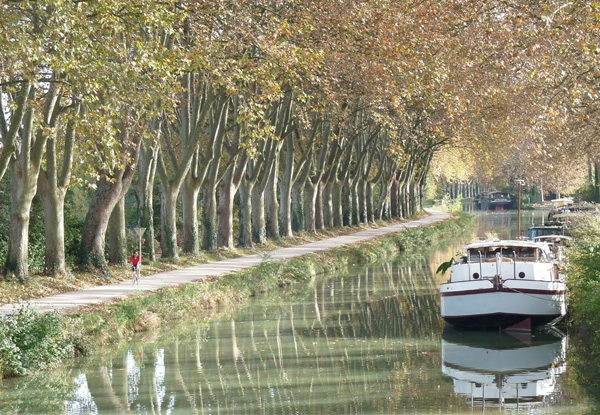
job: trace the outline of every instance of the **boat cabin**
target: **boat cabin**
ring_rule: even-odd
[[[528,229],[528,235],[529,239],[533,240],[541,236],[558,235],[563,235],[565,228],[565,224],[560,222],[555,221],[551,221],[544,224],[545,225],[534,226]]]
[[[499,256],[504,263],[506,259],[520,261],[544,261],[549,259],[549,251],[545,245],[523,241],[501,241],[496,241],[471,244],[466,247],[466,260],[469,262],[489,262],[496,261]]]
[[[547,243],[539,243],[528,241],[510,240],[492,240],[466,245],[466,255],[457,261],[452,267],[451,281],[463,281],[495,278],[498,274],[504,279],[510,278],[531,279],[553,279],[552,253],[551,248]]]

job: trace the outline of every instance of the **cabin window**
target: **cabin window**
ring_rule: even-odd
[[[530,261],[538,260],[540,254],[537,247],[521,246],[494,246],[490,247],[483,247],[476,250],[468,250],[467,255],[468,261],[472,263],[476,263],[480,261],[480,259],[484,262],[489,262],[496,259],[498,253],[499,255],[507,261],[513,260]]]
[[[480,276],[479,273],[475,272],[474,274],[473,272],[473,279],[479,279]]]

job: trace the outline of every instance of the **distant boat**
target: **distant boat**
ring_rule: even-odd
[[[564,235],[565,231],[565,223],[558,221],[546,221],[543,225],[539,225],[533,226],[528,229],[528,238],[531,240],[535,240],[535,239],[543,236]]]
[[[476,197],[475,199],[477,207],[482,210],[502,210],[510,208],[513,204],[513,200],[510,194],[506,192],[492,191],[487,192],[483,192]]]
[[[466,245],[466,255],[457,261],[452,260],[450,280],[440,286],[441,314],[446,321],[454,326],[476,328],[504,328],[528,330],[535,326],[554,323],[566,314],[566,284],[550,244],[543,242],[495,239]]]

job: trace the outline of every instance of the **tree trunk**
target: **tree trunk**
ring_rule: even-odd
[[[42,191],[42,186],[38,186],[40,198],[44,209],[45,247],[45,274],[50,276],[67,274],[65,255],[64,230],[64,203],[66,192],[62,189],[56,189],[53,193],[50,189]]]
[[[406,218],[410,217],[409,202],[409,197],[408,190],[406,182],[404,182],[402,186],[401,193],[401,198],[400,200],[402,208],[403,216]]]
[[[390,208],[392,217],[400,217],[399,196],[399,190],[398,181],[393,178],[390,191]]]
[[[333,227],[339,228],[344,225],[343,220],[343,207],[342,209],[343,201],[343,188],[342,184],[339,180],[335,180],[332,184],[332,190],[331,199],[333,218]]]
[[[204,187],[203,194],[202,231],[202,249],[207,250],[213,250],[217,248],[217,212],[216,189],[217,185],[215,181],[211,179],[211,183]]]
[[[240,227],[238,243],[243,247],[253,247],[252,234],[252,214],[253,210],[252,201],[252,192],[255,183],[244,178],[241,183],[239,191],[239,217]]]
[[[292,220],[292,231],[299,232],[305,228],[305,219],[303,197],[303,186],[299,183],[294,183],[292,190],[291,200]]]
[[[423,210],[424,204],[426,182],[426,178],[424,175],[420,181],[418,188],[419,201],[418,206],[418,211],[420,212]]]
[[[9,236],[8,251],[5,266],[5,275],[8,280],[15,278],[20,281],[25,281],[28,275],[28,235],[31,207],[33,198],[35,195],[37,186],[27,181],[28,175],[24,174],[19,163],[14,162],[10,190],[10,213]]]
[[[416,186],[415,184],[412,180],[411,183],[409,187],[409,217],[411,217],[415,215],[417,211],[417,203]]]
[[[315,219],[316,229],[321,230],[325,228],[325,223],[323,201],[323,194],[325,190],[325,185],[324,187],[321,183],[315,187],[315,191],[316,195],[315,200]]]
[[[380,193],[378,201],[378,205],[376,215],[376,220],[388,219],[390,195],[390,190],[391,184],[389,180],[383,180],[382,178],[381,182]]]
[[[291,207],[292,201],[292,189],[294,180],[294,136],[291,134],[286,137],[286,151],[285,162],[283,170],[283,178],[279,185],[280,195],[280,234],[284,237],[289,237],[293,236]]]
[[[219,197],[218,206],[216,211],[218,220],[217,243],[217,247],[233,248],[233,213],[234,197],[237,190],[233,182],[233,166],[230,166],[224,177],[219,184]]]
[[[359,225],[361,221],[360,216],[360,205],[359,198],[358,181],[354,181],[352,185],[350,190],[351,220],[351,224],[355,226]]]
[[[324,187],[322,194],[323,216],[323,224],[325,228],[334,228],[333,195],[333,184],[331,179]]]
[[[305,186],[304,199],[305,227],[305,230],[309,232],[316,233],[317,226],[316,215],[316,205],[317,193],[318,185],[307,182]]]
[[[407,217],[406,208],[404,201],[405,201],[405,194],[406,192],[404,180],[403,178],[399,183],[398,188],[398,204],[399,218],[403,219]]]
[[[289,237],[293,236],[291,207],[292,203],[292,186],[289,180],[286,180],[281,181],[279,186],[280,190],[280,226],[280,232],[281,236],[285,237]]]
[[[375,214],[373,200],[374,195],[373,194],[374,188],[374,184],[371,182],[367,182],[366,185],[366,205],[368,222],[370,223],[374,223],[375,221]]]
[[[177,243],[176,214],[177,208],[178,188],[168,183],[161,182],[161,236],[160,240],[161,248],[161,257],[178,260]]]
[[[120,199],[123,185],[121,181],[111,182],[103,178],[98,181],[97,188],[85,218],[82,233],[82,247],[80,261],[82,264],[89,265],[99,268],[106,268],[106,261],[104,255],[104,244],[106,232],[110,216],[115,206]]]
[[[342,189],[341,197],[342,199],[342,203],[340,207],[342,211],[342,226],[352,226],[353,207],[352,198],[349,181],[345,179]]]
[[[45,246],[45,264],[44,271],[47,276],[67,275],[64,235],[64,203],[66,194],[70,181],[73,158],[73,154],[75,135],[74,119],[70,119],[67,123],[65,134],[62,162],[60,172],[58,166],[56,147],[56,140],[52,136],[48,141],[45,156],[45,169],[41,169],[38,179],[38,191],[44,210]],[[80,106],[76,104],[74,112],[79,114]]]
[[[357,190],[358,194],[358,217],[360,223],[368,223],[369,221],[367,213],[367,199],[366,195],[367,191],[367,182],[361,179],[359,181]]]
[[[198,255],[200,250],[199,239],[198,208],[198,200],[200,189],[193,184],[193,179],[188,175],[183,185],[182,190],[183,232],[182,250],[186,253],[194,255]]]
[[[6,278],[10,280],[14,278],[22,282],[28,277],[28,235],[31,205],[37,190],[37,185],[42,159],[48,136],[47,129],[51,129],[55,126],[56,116],[54,109],[58,99],[60,86],[53,84],[46,95],[43,112],[40,114],[43,120],[39,125],[34,136],[34,109],[30,106],[23,117],[22,124],[11,124],[10,130],[19,134],[21,140],[19,148],[9,154],[9,158],[17,156],[13,163],[10,190],[10,218],[8,251],[4,269]],[[36,98],[36,88],[32,87],[28,97],[31,101]],[[2,116],[4,126],[6,121],[4,112]],[[4,95],[0,99],[5,99]]]
[[[265,213],[264,191],[257,186],[254,186],[251,191],[252,221],[252,240],[258,244],[265,244],[267,237]]]
[[[125,217],[125,202],[123,197],[117,203],[114,208],[109,219],[109,246],[108,255],[109,263],[123,266],[127,264],[127,241]]]
[[[279,218],[278,216],[279,210],[279,205],[277,197],[279,162],[279,157],[277,154],[274,163],[273,171],[269,178],[265,193],[265,202],[266,224],[267,236],[277,241],[280,237]]]
[[[145,228],[144,235],[142,241],[142,252],[140,253],[145,260],[150,261],[156,261],[156,256],[154,242],[155,235],[154,230],[154,208],[153,204],[154,186],[157,165],[158,147],[152,148],[146,145],[141,148],[137,179],[134,185],[138,208],[137,226]]]
[[[141,216],[139,220],[139,226],[145,228],[145,232],[143,238],[143,252],[142,257],[146,259],[146,261],[156,261],[156,254],[154,244],[155,237],[154,226],[154,215],[153,196],[153,192],[151,189],[145,196]]]
[[[118,139],[122,144],[126,145],[127,151],[121,154],[120,163],[124,168],[109,172],[101,170],[97,172],[101,178],[97,182],[97,188],[85,218],[83,228],[80,258],[82,264],[105,268],[104,245],[107,228],[110,216],[115,206],[126,194],[132,183],[140,154],[142,133],[136,130],[136,126],[129,125],[129,111],[126,111],[120,128]],[[131,132],[135,132],[135,138],[130,137]]]

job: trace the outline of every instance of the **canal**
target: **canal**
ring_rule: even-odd
[[[407,254],[386,262],[367,267],[350,269],[332,278],[284,290],[273,298],[257,298],[230,318],[204,323],[180,324],[156,333],[149,333],[115,350],[104,348],[95,352],[93,356],[76,359],[51,372],[2,381],[0,393],[0,413],[5,414],[431,414],[511,413],[528,414],[587,414],[593,409],[567,364],[568,338],[560,329],[518,335],[484,332],[460,332],[446,328],[439,315],[438,285],[448,277],[434,274],[438,264],[447,260],[475,237],[514,237],[517,223],[515,212],[478,214],[478,228],[471,234],[460,236],[448,246],[434,246],[425,251]],[[542,212],[524,212],[522,228],[543,221]]]

